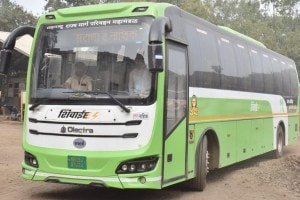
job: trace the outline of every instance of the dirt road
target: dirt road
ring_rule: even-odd
[[[21,133],[22,125],[17,122],[0,121],[0,148],[1,152],[0,159],[0,171],[1,175],[0,180],[0,200],[42,200],[66,200],[97,199],[104,200],[109,199],[136,200],[134,199],[145,200],[175,199],[190,200],[216,200],[220,199],[225,200],[296,200],[300,200],[300,140],[285,149],[285,156],[279,160],[271,159],[269,155],[261,156],[226,168],[211,172],[208,177],[208,184],[204,192],[196,192],[186,191],[183,184],[178,185],[161,190],[123,190],[103,189],[84,186],[59,184],[39,182],[26,181],[21,178],[21,162],[23,158],[23,152],[21,146]]]

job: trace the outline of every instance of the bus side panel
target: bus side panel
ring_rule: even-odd
[[[218,122],[214,128],[217,134],[219,140],[220,146],[220,166],[226,166],[235,163],[237,159],[237,149],[236,151],[237,146],[237,142],[236,121],[226,121],[224,122]]]
[[[273,141],[277,131],[275,127],[273,127],[273,118],[266,118],[262,121],[264,121],[264,134],[263,132],[264,138],[263,153],[266,152],[272,151],[274,147]]]
[[[225,122],[220,121],[222,122],[217,122],[199,123],[195,125],[195,134],[196,134],[195,138],[196,138],[195,143],[197,144],[201,137],[201,134],[210,129],[216,132],[219,141],[220,147],[220,166],[218,167],[223,167],[232,164],[236,162],[237,156],[236,146],[237,144],[236,140],[237,135],[236,128],[236,121],[223,121]]]
[[[267,118],[265,119],[255,119],[243,120],[221,121],[212,123],[200,123],[195,125],[195,131],[197,134],[198,141],[202,133],[209,129],[216,131],[220,146],[220,163],[219,167],[224,167],[250,158],[273,150],[273,135],[272,118]]]
[[[293,142],[298,138],[299,130],[299,117],[297,116],[289,116],[288,119],[288,134],[289,132],[288,137],[288,142],[289,144]]]
[[[265,134],[264,127],[264,121],[261,119],[253,119],[252,122],[251,131],[252,131],[251,135],[251,139],[252,147],[253,156],[258,155],[264,153],[263,149],[264,145],[264,132]]]
[[[252,144],[251,140],[252,134],[251,128],[252,124],[251,120],[243,120],[241,121],[237,121],[237,161],[240,161],[245,160],[253,156],[252,148]]]

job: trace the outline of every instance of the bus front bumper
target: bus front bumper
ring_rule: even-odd
[[[22,162],[22,177],[27,180],[39,181],[43,181],[53,183],[81,184],[85,185],[89,185],[99,187],[126,189],[136,188],[143,189],[161,189],[161,176],[155,177],[151,177],[150,175],[142,174],[120,174],[115,176],[107,177],[83,176],[63,174],[59,174],[44,172],[37,169],[29,166]]]

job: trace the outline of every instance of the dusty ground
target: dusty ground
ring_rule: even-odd
[[[56,200],[105,199],[156,200],[160,199],[205,200],[255,200],[300,200],[300,140],[285,149],[285,156],[280,159],[271,159],[269,155],[265,155],[219,170],[210,173],[208,177],[208,184],[204,192],[192,192],[184,190],[184,185],[179,185],[161,190],[124,190],[102,189],[90,187],[73,185],[66,185],[50,183],[25,181],[21,177],[21,163],[23,156],[23,152],[21,146],[21,131],[22,125],[18,122],[12,122],[0,120],[0,148],[1,152],[0,159],[0,200],[16,200],[25,199],[39,200],[43,199]]]

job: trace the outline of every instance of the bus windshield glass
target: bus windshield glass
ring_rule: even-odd
[[[148,17],[122,18],[94,20],[90,20],[58,24],[44,25],[40,28],[33,60],[33,67],[31,77],[31,92],[30,96],[31,103],[44,99],[52,100],[59,102],[79,102],[86,101],[86,103],[95,104],[111,101],[110,96],[120,100],[122,103],[131,104],[143,104],[152,102],[154,99],[155,85],[156,82],[154,74],[150,73],[148,67],[148,54],[147,50],[149,29],[153,19]]]

